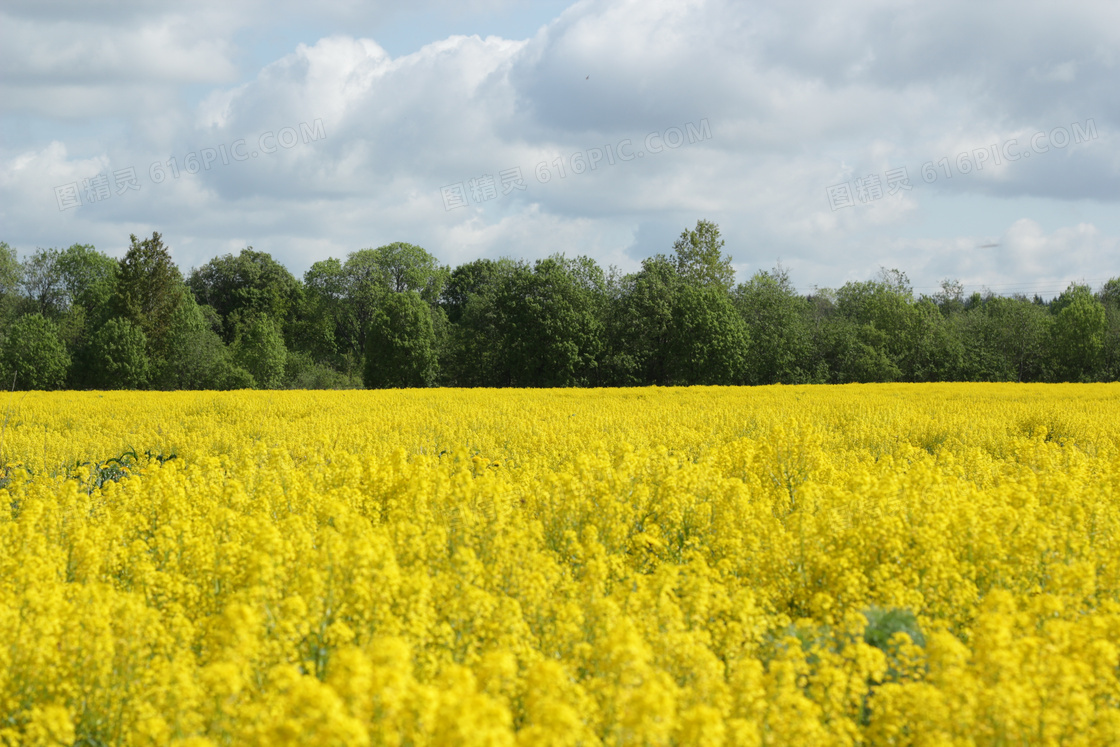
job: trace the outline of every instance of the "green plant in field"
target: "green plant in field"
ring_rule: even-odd
[[[914,614],[908,610],[895,608],[882,608],[873,606],[862,613],[868,619],[868,624],[864,634],[864,639],[866,643],[888,653],[889,641],[896,632],[905,632],[914,644],[925,647],[925,639]]]

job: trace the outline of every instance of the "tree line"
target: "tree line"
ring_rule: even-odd
[[[114,259],[87,245],[38,250],[21,261],[8,244],[0,242],[0,384],[9,389],[158,389],[630,386],[653,385],[972,381],[1069,382],[1114,381],[1120,378],[1120,277],[1096,290],[1074,283],[1056,298],[964,294],[961,284],[946,279],[934,295],[915,295],[904,272],[884,269],[877,278],[800,296],[780,265],[738,284],[717,225],[702,219],[675,242],[671,254],[650,257],[633,273],[605,270],[589,257],[557,255],[535,261],[478,259],[450,269],[421,247],[400,242],[314,263],[300,280],[268,254],[249,247],[214,259],[183,276],[158,232],[142,240],[133,235],[122,259]]]

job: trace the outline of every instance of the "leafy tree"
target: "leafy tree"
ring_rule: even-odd
[[[286,359],[283,386],[289,389],[309,390],[362,388],[362,381],[342,373],[322,363],[316,362],[309,353],[300,351],[290,352]]]
[[[446,311],[448,319],[451,324],[459,323],[471,297],[485,292],[495,286],[501,269],[499,261],[483,258],[463,264],[451,272],[444,288],[440,303]]]
[[[595,286],[602,278],[602,271],[582,260],[568,260],[560,255],[536,261],[532,271],[523,265],[504,277],[496,299],[497,312],[504,323],[499,342],[507,362],[511,386],[581,386],[590,383],[595,374],[603,344],[603,328]]]
[[[652,384],[665,385],[669,383],[669,373],[667,369],[666,351],[672,335],[674,299],[681,285],[681,280],[674,263],[663,255],[656,255],[643,261],[641,271],[624,277],[620,282],[608,316],[608,337],[610,348],[608,358],[610,383],[623,386]]]
[[[106,323],[112,316],[111,301],[119,268],[117,260],[103,254],[90,245],[75,244],[54,254],[51,271],[57,278],[61,292],[57,306],[61,313],[56,316],[61,338],[76,364],[71,368],[70,386],[88,386],[88,355],[92,349],[91,333]]]
[[[804,299],[798,296],[786,270],[780,266],[769,272],[758,272],[746,283],[737,287],[734,297],[735,305],[747,325],[751,341],[747,380],[753,384],[790,384],[805,383],[811,380],[809,361],[811,353],[810,306]]]
[[[940,284],[941,290],[934,295],[932,300],[944,316],[950,316],[963,312],[965,307],[964,302],[964,286],[959,280],[946,278]]]
[[[254,388],[257,384],[249,372],[235,363],[231,352],[223,342],[216,328],[216,313],[209,318],[206,311],[209,307],[201,308],[189,294],[182,305],[177,309],[171,321],[168,337],[168,356],[153,370],[153,381],[159,388],[176,390],[237,389]]]
[[[147,351],[147,341],[141,328],[126,319],[116,317],[109,320],[93,334],[86,361],[88,369],[89,384],[100,389],[141,389],[150,382],[150,369]]]
[[[1120,278],[1111,278],[1102,288],[1098,297],[1105,309],[1107,329],[1104,340],[1102,353],[1101,378],[1106,381],[1115,381],[1120,379]]]
[[[935,302],[928,298],[922,298],[914,307],[906,365],[903,375],[906,380],[919,382],[950,381],[961,380],[965,349],[959,333],[959,329]]]
[[[834,325],[834,341],[838,346],[838,366],[836,370],[840,381],[894,381],[904,378],[904,371],[913,370],[915,316],[911,289],[905,274],[895,270],[883,270],[878,281],[848,282],[836,292],[836,310],[850,325]]]
[[[1023,296],[1005,297],[991,296],[981,301],[973,301],[966,317],[974,321],[970,333],[966,337],[966,376],[971,380],[1009,381],[1040,381],[1048,378],[1046,363],[1053,319],[1044,305],[1033,303]]]
[[[148,342],[150,357],[157,361],[166,358],[169,351],[167,343],[172,319],[187,295],[181,275],[159,233],[153,232],[152,237],[141,241],[134,235],[130,235],[130,246],[125,255],[119,262],[119,273],[111,306],[115,315],[125,318],[142,329]]]
[[[427,303],[434,304],[440,296],[449,274],[448,268],[439,265],[438,260],[419,246],[402,242],[395,242],[375,249],[376,265],[381,268],[390,291],[397,293],[416,291]]]
[[[48,318],[55,318],[64,309],[65,291],[57,263],[59,253],[57,249],[43,249],[39,248],[31,255],[25,258],[21,264],[21,285],[34,313],[38,313]]]
[[[299,281],[282,265],[265,252],[255,251],[252,246],[244,248],[237,256],[230,254],[215,258],[190,273],[187,283],[198,303],[212,307],[223,320],[223,336],[227,342],[232,341],[241,319],[260,314],[266,315],[286,329],[293,323],[295,314],[299,308],[303,290]]]
[[[1120,277],[1112,278],[1104,284],[1098,294],[1098,298],[1102,304],[1108,309],[1120,309]]]
[[[308,353],[314,361],[326,363],[345,371],[353,370],[353,357],[356,353],[342,336],[346,327],[344,320],[349,314],[345,304],[346,292],[346,282],[342,264],[339,260],[332,258],[314,263],[304,275],[303,282],[304,290],[294,326],[293,345],[296,350]]]
[[[450,326],[446,369],[448,383],[458,386],[510,386],[512,378],[503,341],[508,327],[507,304],[499,304],[499,297],[513,280],[513,275],[530,272],[524,263],[505,259],[497,260],[481,259],[459,267],[453,275],[444,294],[444,303]]]
[[[416,290],[390,294],[378,310],[371,324],[366,349],[364,383],[367,388],[396,388],[432,386],[436,380],[438,369],[431,309]]]
[[[814,380],[823,383],[879,382],[900,380],[903,372],[886,351],[886,334],[869,323],[861,323],[852,318],[852,312],[844,313],[839,302],[840,294],[829,289],[820,289],[809,299],[812,310],[813,362]]]
[[[387,294],[415,291],[429,304],[436,304],[449,273],[447,268],[440,266],[435,258],[420,247],[410,244],[397,242],[374,249],[364,249],[350,254],[342,268],[343,299],[347,312],[342,319],[341,340],[355,358],[361,359],[371,320]]]
[[[750,338],[746,325],[734,308],[727,292],[721,285],[699,286],[685,285],[679,288],[673,299],[669,337],[665,353],[665,365],[668,382],[675,385],[719,385],[742,384],[746,377],[746,364]]]
[[[4,323],[14,313],[19,301],[19,292],[22,285],[22,268],[17,256],[16,251],[5,242],[0,242],[0,324]]]
[[[1033,301],[1023,296],[1014,296],[1000,301],[996,309],[996,316],[1001,319],[1005,333],[1004,345],[1016,373],[1016,380],[1022,382],[1046,380],[1047,373],[1045,368],[1053,321],[1038,296]],[[1005,308],[1007,313],[998,313]]]
[[[342,268],[341,276],[342,286],[341,311],[337,338],[342,348],[356,366],[363,361],[364,347],[374,315],[389,292],[388,279],[376,249],[366,249],[350,254]]]
[[[100,323],[112,296],[119,269],[118,261],[96,250],[92,245],[75,244],[58,253],[55,264],[64,293],[64,308],[71,308],[79,304],[85,309],[90,319]]]
[[[1055,301],[1050,310],[1056,313],[1053,331],[1052,349],[1056,372],[1061,379],[1067,381],[1091,381],[1098,372],[1102,362],[1108,323],[1106,311],[1100,300],[1094,296],[1088,286],[1072,284]]]
[[[283,339],[273,320],[260,313],[247,320],[239,331],[232,347],[233,359],[236,364],[250,373],[258,386],[265,389],[279,388],[283,381],[287,352]]]
[[[22,390],[48,390],[60,388],[65,382],[70,364],[70,357],[59,337],[56,326],[38,312],[18,318],[12,323],[0,348],[0,379],[6,387],[10,385]]]
[[[735,272],[731,263],[731,257],[722,254],[722,249],[725,243],[716,224],[705,220],[699,220],[694,230],[685,230],[673,245],[674,253],[673,257],[678,274],[685,283],[696,286],[707,286],[712,285],[721,287],[726,291],[730,291],[734,283]]]

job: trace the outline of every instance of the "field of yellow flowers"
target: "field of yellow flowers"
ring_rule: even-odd
[[[6,395],[0,443],[0,744],[15,745],[936,745],[1107,744],[1120,742],[1120,385],[1000,385],[996,384],[600,390],[423,390],[371,392],[39,393]]]

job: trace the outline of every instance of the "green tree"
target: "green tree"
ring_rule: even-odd
[[[673,245],[674,253],[673,257],[678,274],[686,284],[697,286],[718,286],[729,292],[734,283],[735,272],[732,266],[732,257],[721,254],[725,243],[716,224],[705,220],[699,220],[693,230],[685,230]]]
[[[664,385],[670,383],[665,352],[672,336],[674,299],[682,283],[674,262],[660,254],[643,261],[641,270],[621,279],[611,301],[607,324],[609,383],[626,386],[651,384]]]
[[[127,319],[116,317],[107,321],[93,334],[86,359],[89,382],[93,387],[100,389],[141,389],[150,382],[150,370],[147,352],[147,341],[142,330]]]
[[[20,299],[20,289],[22,285],[22,268],[17,256],[16,251],[5,242],[0,242],[0,330],[5,322],[16,312]]]
[[[104,321],[103,316],[112,296],[119,269],[118,261],[98,251],[91,245],[75,244],[58,253],[55,264],[64,294],[64,308],[80,305],[85,309],[90,319],[98,323]]]
[[[744,383],[747,373],[747,357],[750,340],[747,326],[736,311],[726,290],[722,285],[700,286],[684,285],[677,290],[673,299],[669,337],[665,353],[665,366],[668,383],[675,385],[727,385]]]
[[[341,270],[342,305],[336,337],[340,346],[353,361],[362,361],[371,321],[388,294],[415,291],[429,304],[436,305],[449,273],[434,257],[420,247],[402,242],[396,242],[373,249],[363,249],[349,255]]]
[[[1107,381],[1115,381],[1120,380],[1120,277],[1111,279],[1103,285],[1098,297],[1105,309],[1107,329],[1104,340],[1102,354],[1101,379]]]
[[[871,324],[861,323],[852,318],[850,306],[846,313],[840,308],[839,293],[830,289],[819,289],[808,300],[812,310],[813,360],[813,380],[822,383],[839,383],[896,381],[902,377],[902,371],[886,350],[886,334]]]
[[[111,304],[113,315],[125,318],[142,329],[149,344],[149,357],[155,361],[161,361],[168,356],[168,341],[172,320],[188,294],[181,275],[159,233],[153,232],[151,237],[140,242],[135,235],[130,235],[130,245],[125,255],[119,262],[119,271],[114,295]]]
[[[811,350],[810,307],[806,300],[798,296],[786,270],[780,266],[769,272],[758,272],[746,283],[738,286],[734,295],[734,302],[749,331],[751,348],[748,365],[748,381],[753,384],[791,384],[806,383],[811,380],[810,360]]]
[[[313,264],[305,273],[303,279],[303,295],[294,326],[293,343],[296,350],[306,352],[313,361],[324,363],[346,372],[353,372],[355,352],[345,338],[346,319],[349,313],[346,303],[346,281],[342,263],[337,259],[331,258]]]
[[[289,389],[310,390],[362,388],[363,384],[361,380],[342,373],[323,363],[316,362],[309,353],[301,351],[289,351],[286,359],[283,386]]]
[[[451,324],[459,323],[469,302],[472,297],[486,292],[495,286],[501,269],[499,261],[483,258],[458,266],[449,276],[440,300],[441,305],[446,311],[448,319]]]
[[[480,259],[461,266],[453,273],[444,293],[443,304],[450,327],[444,368],[448,383],[457,386],[510,386],[511,380],[508,357],[505,353],[503,341],[508,327],[506,312],[507,304],[499,304],[499,297],[513,280],[512,276],[530,271],[523,263],[505,259],[496,260]]]
[[[433,386],[438,375],[438,364],[435,335],[432,322],[432,310],[417,291],[409,290],[389,295],[378,310],[372,321],[366,346],[366,355],[363,381],[367,388],[396,388]]]
[[[449,275],[448,268],[440,265],[437,259],[419,246],[402,242],[395,242],[375,249],[376,264],[381,268],[390,291],[397,293],[416,291],[427,303],[434,304],[440,296]]]
[[[266,315],[258,314],[246,320],[239,331],[231,348],[235,364],[249,372],[260,388],[271,389],[280,387],[283,381],[287,352],[283,339],[273,320]]]
[[[230,254],[215,258],[191,272],[186,282],[199,304],[212,306],[223,320],[223,332],[226,342],[232,341],[242,318],[264,314],[285,329],[290,331],[301,304],[303,289],[300,282],[282,265],[265,252],[255,251],[252,246],[244,248],[237,256]]]
[[[58,334],[55,324],[38,313],[21,316],[11,324],[0,348],[0,380],[7,386],[22,390],[50,390],[60,388],[65,382],[70,364],[70,357]]]
[[[959,328],[937,303],[931,299],[924,297],[914,305],[910,336],[903,374],[905,380],[919,382],[952,381],[961,380],[964,361],[965,349],[959,333]]]
[[[504,324],[499,338],[510,376],[509,385],[529,387],[582,386],[590,383],[595,375],[603,343],[603,328],[596,288],[602,279],[602,272],[586,259],[569,260],[560,255],[536,261],[531,271],[523,265],[504,277],[496,298],[497,311]]]
[[[883,269],[878,280],[845,283],[835,294],[834,315],[827,321],[824,344],[831,349],[833,380],[839,382],[869,382],[896,381],[906,377],[906,372],[914,372],[916,317],[910,285],[904,273]]]
[[[31,311],[52,319],[57,317],[63,311],[65,299],[65,290],[57,263],[59,253],[57,249],[40,249],[24,259],[21,265],[21,282],[24,293],[30,304]]]
[[[1093,295],[1088,286],[1073,284],[1052,303],[1051,311],[1055,313],[1052,348],[1056,374],[1062,381],[1092,381],[1100,372],[1108,327],[1108,321],[1105,308],[1099,299]]]
[[[189,294],[172,317],[168,339],[168,355],[154,371],[153,380],[159,388],[176,390],[233,389],[256,388],[256,382],[248,371],[234,362],[232,353],[222,340],[218,332],[220,321],[210,307],[201,307]]]
[[[1022,296],[1015,296],[1008,298],[1000,298],[993,311],[1004,332],[1003,347],[1019,382],[1044,381],[1047,375],[1045,367],[1053,321],[1044,305]]]

